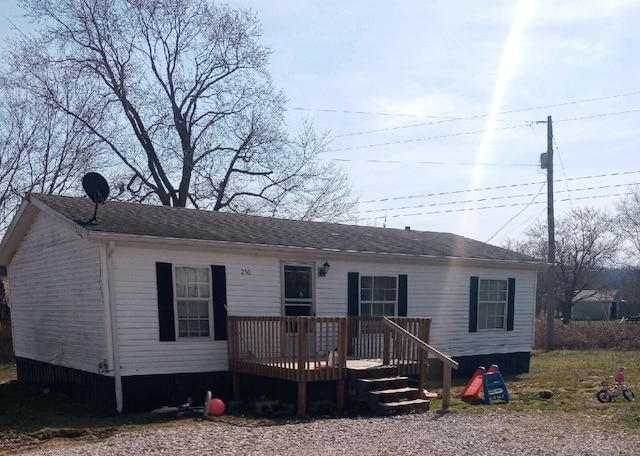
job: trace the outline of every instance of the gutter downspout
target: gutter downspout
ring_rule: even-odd
[[[102,257],[103,281],[103,289],[105,304],[106,336],[108,341],[108,349],[110,353],[112,369],[114,373],[116,407],[117,413],[122,413],[123,409],[123,399],[121,370],[119,354],[119,343],[117,329],[117,318],[113,293],[114,286],[112,274],[113,268],[112,254],[115,247],[115,241],[112,240],[107,243],[101,244],[103,253]]]

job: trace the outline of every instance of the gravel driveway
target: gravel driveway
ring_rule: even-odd
[[[62,441],[49,443],[44,447],[19,453],[25,455],[243,455],[275,455],[282,456],[319,455],[463,455],[625,455],[640,454],[640,437],[636,432],[620,427],[612,427],[602,418],[581,417],[576,420],[575,415],[558,413],[548,414],[540,412],[514,413],[491,412],[480,415],[470,415],[455,413],[440,415],[433,411],[421,414],[381,418],[354,418],[326,419],[290,424],[261,426],[232,424],[216,421],[183,421],[180,425],[150,429],[136,433],[122,433],[98,442],[86,443]]]

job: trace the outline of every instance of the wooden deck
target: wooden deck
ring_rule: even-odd
[[[248,374],[298,382],[298,413],[303,416],[306,412],[306,384],[310,382],[335,381],[337,385],[336,403],[339,412],[344,409],[345,384],[348,369],[366,369],[381,365],[396,366],[401,375],[419,376],[419,389],[423,389],[426,381],[428,353],[445,357],[445,371],[450,377],[443,382],[450,385],[451,366],[457,368],[457,363],[428,345],[431,318],[396,317],[392,318],[374,317],[235,317],[228,317],[229,351],[229,368],[232,373],[235,399],[239,398],[239,374]]]

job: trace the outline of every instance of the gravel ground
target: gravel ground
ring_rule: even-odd
[[[472,454],[476,456],[491,455],[640,455],[640,435],[621,426],[609,429],[605,421],[587,416],[579,418],[569,414],[517,413],[494,412],[472,416],[454,412],[443,415],[428,413],[381,418],[357,418],[323,419],[299,423],[263,426],[230,424],[216,421],[183,422],[175,426],[156,428],[134,433],[122,433],[97,442],[86,443],[63,441],[49,443],[42,447],[16,453],[23,455],[177,455],[184,456],[209,454],[214,455],[275,455],[282,456],[319,455],[325,456],[340,455],[455,455]]]

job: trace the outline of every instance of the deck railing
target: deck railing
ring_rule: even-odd
[[[304,414],[305,388],[306,382],[327,381],[338,381],[337,401],[340,405],[344,394],[344,386],[348,359],[365,359],[380,360],[381,364],[397,366],[400,375],[419,375],[419,389],[425,388],[429,353],[442,360],[445,368],[443,406],[448,407],[449,391],[451,380],[451,366],[457,368],[457,363],[428,345],[431,318],[382,317],[245,317],[231,316],[227,318],[229,339],[229,367],[234,379],[234,391],[239,391],[239,374],[250,374],[299,382],[299,413]]]
[[[390,332],[382,317],[348,317],[349,321],[348,328],[348,335],[347,354],[353,358],[366,359],[381,359],[383,364],[397,366],[401,375],[419,375],[421,367],[426,369],[426,358],[421,358],[421,352],[415,344],[408,343],[406,339],[399,336],[395,333]],[[387,318],[392,321],[411,334],[425,342],[429,342],[431,318],[393,317]]]
[[[345,377],[344,370],[346,366],[346,319],[338,317],[228,317],[229,335],[229,354],[230,370],[238,372],[304,382],[334,380]]]
[[[458,369],[458,363],[448,356],[442,353],[430,345],[424,340],[411,333],[389,318],[385,317],[383,321],[385,328],[385,338],[390,337],[389,332],[391,331],[394,336],[402,340],[404,344],[409,344],[420,351],[420,373],[419,388],[424,388],[423,368],[425,358],[430,354],[443,362],[443,390],[442,394],[443,406],[443,410],[447,410],[450,404],[451,389],[451,378],[452,368]]]

